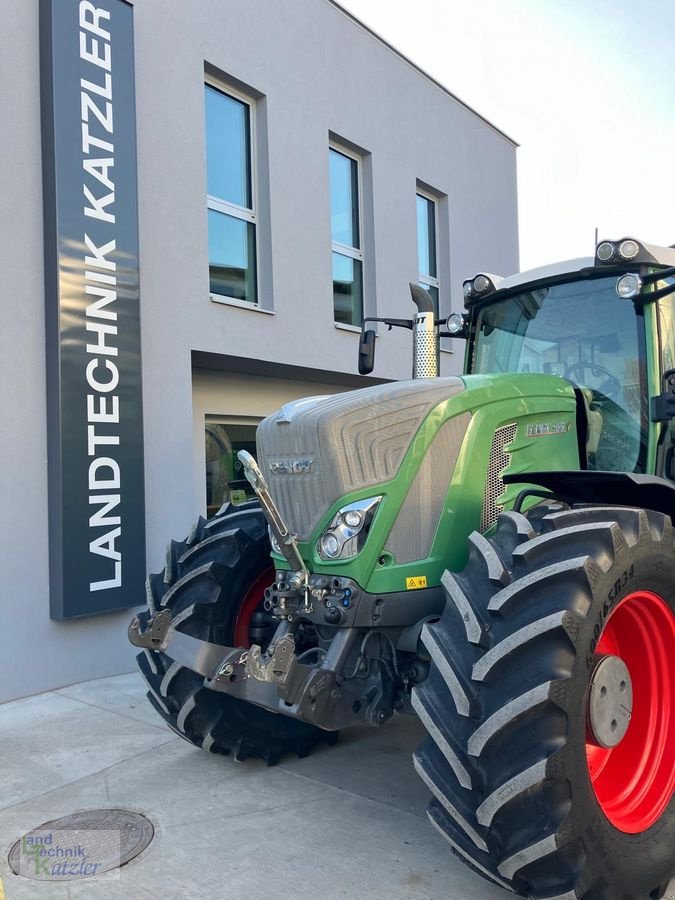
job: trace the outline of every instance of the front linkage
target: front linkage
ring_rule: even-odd
[[[142,628],[139,618],[135,617],[129,627],[129,639],[135,646],[164,652],[179,664],[204,677],[205,686],[278,713],[296,718],[333,732],[358,721],[378,725],[387,720],[396,708],[403,708],[408,691],[403,690],[410,676],[416,679],[416,670],[399,676],[394,647],[389,647],[391,665],[370,665],[375,657],[367,655],[368,633],[358,647],[362,633],[355,627],[338,629],[326,647],[315,647],[296,654],[296,634],[302,623],[289,613],[281,622],[265,653],[255,644],[248,649],[227,647],[191,637],[174,628],[170,613],[161,609],[149,620],[146,629]],[[317,654],[322,656],[320,664],[307,664],[302,660]],[[267,594],[272,596],[287,584],[274,584]],[[387,647],[379,646],[376,658],[380,661]],[[288,610],[288,592],[284,590],[286,605]]]

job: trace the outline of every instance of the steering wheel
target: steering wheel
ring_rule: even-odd
[[[585,362],[577,362],[567,368],[564,373],[564,377],[578,385],[584,387],[588,387],[595,393],[601,394],[608,398],[611,398],[619,394],[622,386],[620,381],[614,374],[604,367],[595,363]],[[592,387],[585,383],[584,374],[588,369],[595,380],[603,377],[606,379],[597,387]],[[579,372],[578,377],[575,373]]]

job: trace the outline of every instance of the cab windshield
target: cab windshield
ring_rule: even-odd
[[[615,290],[616,276],[550,285],[507,297],[479,309],[471,358],[471,372],[476,373],[534,373],[558,375],[583,389],[589,423],[587,447],[589,468],[626,471],[643,471],[646,457],[647,423],[644,355],[638,320],[632,302],[618,298]]]

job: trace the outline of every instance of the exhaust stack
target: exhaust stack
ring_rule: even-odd
[[[417,284],[410,282],[410,288],[413,301],[416,305],[418,310],[413,323],[413,366],[412,375],[413,379],[439,377],[439,356],[438,337],[432,300],[428,292]]]

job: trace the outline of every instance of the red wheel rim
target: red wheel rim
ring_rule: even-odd
[[[236,647],[247,647],[251,646],[250,629],[252,616],[262,605],[265,589],[274,581],[274,570],[270,568],[261,573],[251,585],[245,595],[236,617],[234,628],[234,641]]]
[[[675,617],[663,598],[651,591],[638,591],[628,595],[619,603],[608,619],[600,636],[596,651],[599,655],[615,655],[621,658],[629,670],[633,688],[633,709],[630,724],[622,741],[614,748],[606,749],[586,741],[586,756],[593,789],[604,814],[617,829],[628,834],[639,834],[651,827],[661,816],[671,799],[675,785]]]

